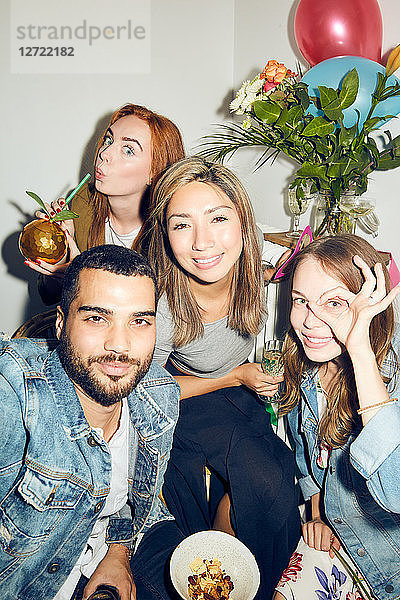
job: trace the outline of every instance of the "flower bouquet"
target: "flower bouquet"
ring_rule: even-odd
[[[252,80],[243,83],[230,107],[235,114],[245,116],[241,124],[232,123],[219,125],[220,132],[205,137],[199,154],[220,162],[233,155],[240,147],[259,146],[266,148],[255,165],[259,168],[267,161],[275,159],[281,152],[300,164],[289,187],[296,190],[296,197],[300,203],[306,194],[324,193],[329,196],[332,208],[337,207],[342,194],[350,190],[358,196],[367,190],[368,176],[373,170],[387,170],[400,166],[400,136],[392,138],[389,131],[384,131],[388,142],[386,148],[380,152],[371,133],[394,115],[374,116],[374,110],[385,100],[400,95],[400,83],[394,78],[388,81],[393,72],[400,66],[400,45],[390,55],[385,73],[378,72],[376,86],[371,98],[370,108],[363,123],[359,120],[350,127],[345,127],[343,111],[355,103],[360,85],[358,72],[354,67],[344,78],[338,89],[318,85],[319,97],[309,95],[308,85],[299,80],[299,76],[275,60],[270,60],[262,72]],[[318,116],[311,114],[316,108]]]

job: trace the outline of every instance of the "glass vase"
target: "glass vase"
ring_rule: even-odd
[[[317,195],[316,203],[314,237],[319,237],[327,235],[335,235],[343,233],[354,233],[354,217],[350,214],[341,210],[340,205],[340,201],[335,198],[331,192],[327,191],[322,191]],[[350,190],[341,193],[341,198],[345,197],[350,199],[355,197],[355,192]]]

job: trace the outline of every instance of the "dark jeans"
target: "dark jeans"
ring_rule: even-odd
[[[177,526],[175,521],[171,520],[161,522],[151,527],[149,531],[145,534],[131,560],[131,566],[136,587],[136,594],[137,600],[181,600],[171,583],[169,575],[169,559],[174,549],[182,540],[184,536]],[[88,580],[82,576],[75,590],[72,600],[82,600],[83,592]]]
[[[257,599],[268,600],[301,536],[297,493],[294,482],[294,460],[292,452],[272,431],[270,418],[261,401],[245,387],[233,387],[182,400],[171,455],[166,474],[163,492],[168,507],[186,536],[195,532],[212,528],[216,507],[226,490],[230,495],[232,520],[236,535],[253,553],[259,565],[261,576],[261,583]],[[204,470],[206,464],[213,474],[211,489],[211,503],[207,502],[205,489]]]

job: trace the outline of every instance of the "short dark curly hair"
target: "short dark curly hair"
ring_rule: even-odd
[[[147,259],[143,256],[129,248],[109,244],[93,247],[83,252],[74,259],[67,269],[64,278],[60,306],[64,316],[66,318],[69,312],[70,306],[79,293],[79,278],[80,274],[83,269],[98,269],[125,276],[143,276],[148,277],[153,281],[155,294],[155,300],[156,306],[158,301],[158,293],[156,277]]]

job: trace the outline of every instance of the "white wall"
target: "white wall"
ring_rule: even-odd
[[[127,102],[143,104],[171,118],[183,131],[186,146],[189,151],[200,136],[206,133],[208,125],[219,120],[218,107],[232,85],[233,67],[233,0],[151,0],[151,73],[146,75],[129,74],[121,75],[10,75],[9,60],[9,16],[6,1],[1,3],[0,13],[2,49],[0,60],[2,87],[1,99],[3,122],[2,166],[1,183],[2,215],[0,223],[3,257],[0,267],[0,330],[12,331],[27,317],[44,309],[36,290],[36,276],[25,267],[16,246],[18,232],[27,214],[36,210],[24,190],[33,190],[49,202],[73,186],[90,167],[92,149],[106,118],[118,107]],[[82,0],[95,9],[100,0]],[[25,0],[38,3],[43,0]]]
[[[18,232],[35,209],[24,190],[32,189],[49,202],[71,188],[90,167],[92,147],[105,118],[117,107],[128,101],[144,104],[172,118],[182,128],[188,152],[197,144],[201,136],[212,131],[212,125],[226,118],[231,93],[250,75],[260,70],[268,59],[275,58],[294,68],[300,56],[293,40],[293,21],[297,0],[166,0],[151,0],[151,74],[99,75],[19,75],[10,73],[9,26],[9,6],[4,0],[0,8],[1,52],[0,56],[2,133],[0,238],[2,246],[2,260],[0,264],[0,330],[11,332],[29,316],[44,309],[36,292],[35,275],[26,268],[16,248]],[[243,151],[231,165],[242,177],[252,196],[258,220],[288,230],[290,219],[284,209],[283,193],[293,173],[294,165],[283,159],[253,174],[253,152]],[[370,186],[370,194],[376,198],[378,214],[382,224],[376,243],[380,249],[391,249],[400,261],[397,240],[397,199],[400,186],[400,169],[387,173],[376,174]],[[384,52],[399,42],[397,25],[400,20],[400,3],[396,0],[379,0],[384,20]],[[96,6],[101,0],[82,0],[82,4]],[[390,126],[394,134],[400,132],[400,124]],[[42,0],[25,0],[38,3]]]

